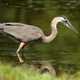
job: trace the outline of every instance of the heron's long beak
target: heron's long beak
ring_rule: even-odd
[[[76,28],[74,27],[73,26],[69,21],[68,19],[66,23],[64,23],[66,26],[67,27],[71,30],[77,34],[78,34],[78,32]]]

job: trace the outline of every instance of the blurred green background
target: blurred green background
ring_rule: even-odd
[[[0,22],[18,22],[23,23],[30,24],[38,26],[43,30],[46,35],[49,35],[51,31],[51,27],[50,23],[53,18],[57,16],[60,16],[65,15],[79,32],[80,32],[80,27],[79,29],[80,23],[80,0],[0,0]],[[80,62],[80,43],[79,34],[77,35],[73,32],[67,29],[64,25],[60,24],[58,26],[58,34],[57,36],[51,43],[45,44],[40,41],[34,41],[30,42],[28,48],[24,48],[22,51],[22,52],[25,56],[25,60],[28,62],[29,61],[47,60],[53,63],[54,64],[73,65],[77,65],[79,68]],[[12,61],[11,60],[15,61],[15,58],[18,58],[16,57],[12,59],[12,57],[17,55],[16,54],[15,52],[18,46],[19,42],[17,42],[4,34],[0,34],[0,57],[2,58],[3,56],[11,58],[11,59],[8,60]],[[27,35],[27,32],[26,33]]]

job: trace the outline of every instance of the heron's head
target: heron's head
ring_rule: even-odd
[[[68,17],[63,16],[62,17],[58,17],[59,22],[63,23],[65,26],[76,33],[78,33],[78,32],[73,26],[67,18]]]

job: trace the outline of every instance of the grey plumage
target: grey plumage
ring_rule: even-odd
[[[40,28],[37,27],[32,25],[28,25],[20,23],[3,23],[4,27],[3,25],[4,29],[4,32],[9,34],[13,36],[18,39],[19,39],[24,42],[26,42],[32,40],[37,39],[41,37],[41,33],[40,35],[41,31]]]

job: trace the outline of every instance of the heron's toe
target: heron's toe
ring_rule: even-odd
[[[24,60],[20,59],[20,61],[19,59],[20,63],[24,63]]]

